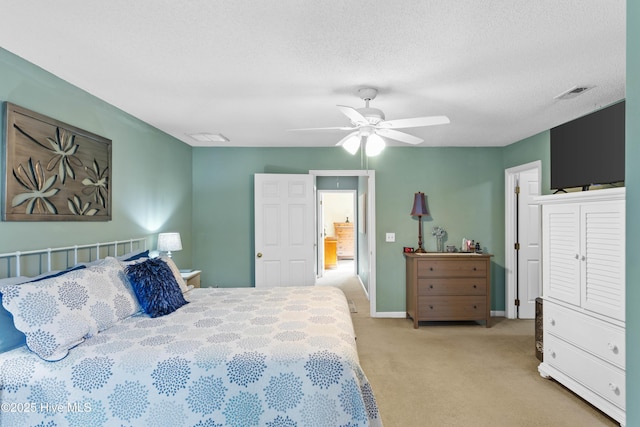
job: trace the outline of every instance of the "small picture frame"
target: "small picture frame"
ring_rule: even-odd
[[[403,253],[414,253],[414,248],[410,247],[403,247]]]

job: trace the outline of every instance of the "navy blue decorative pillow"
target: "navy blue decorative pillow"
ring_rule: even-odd
[[[124,261],[133,261],[144,258],[148,258],[149,256],[149,250],[145,250],[145,251],[140,252],[127,257]]]
[[[126,273],[140,304],[144,311],[152,317],[158,317],[169,314],[184,305],[188,303],[184,298],[179,286],[170,268],[165,262],[158,258],[151,258],[145,261],[127,266]]]

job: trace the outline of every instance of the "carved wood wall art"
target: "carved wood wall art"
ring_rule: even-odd
[[[2,217],[4,221],[111,221],[111,140],[105,138],[12,104],[5,102],[6,113],[4,151],[5,169]]]

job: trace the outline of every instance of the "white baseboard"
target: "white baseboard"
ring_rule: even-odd
[[[377,312],[371,315],[371,317],[382,318],[406,318],[406,312]],[[490,317],[505,317],[506,312],[503,310],[501,311],[491,311],[490,315],[492,316]]]
[[[370,317],[385,318],[406,318],[406,312],[376,312]]]

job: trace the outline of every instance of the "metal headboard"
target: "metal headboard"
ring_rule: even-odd
[[[67,268],[82,262],[89,262],[101,259],[107,256],[117,256],[140,250],[146,250],[147,237],[107,242],[52,248],[13,252],[0,254],[0,277],[22,276],[24,267],[29,268],[28,275],[35,275],[54,270]]]

